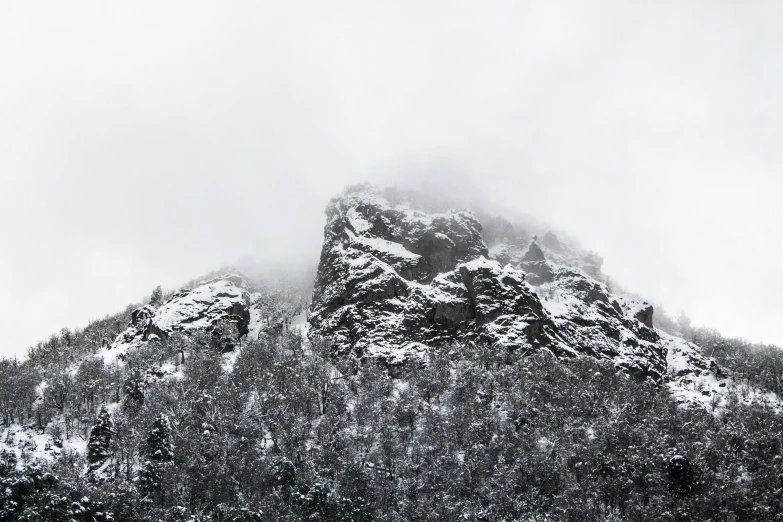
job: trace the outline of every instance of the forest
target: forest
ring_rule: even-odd
[[[176,335],[150,344],[111,366],[97,356],[128,320],[130,309],[74,332],[65,330],[31,349],[26,359],[0,362],[0,405],[3,425],[48,433],[62,449],[54,462],[35,461],[35,439],[19,455],[7,450],[0,457],[0,520],[39,521],[264,521],[268,520],[359,521],[379,520],[588,521],[783,520],[783,420],[778,412],[734,401],[719,411],[680,407],[671,400],[665,388],[635,380],[607,363],[590,358],[559,359],[545,351],[508,353],[506,349],[457,343],[432,352],[427,361],[392,376],[384,367],[331,357],[328,339],[308,338],[289,322],[256,340],[244,340],[231,351],[219,350],[210,335]],[[738,380],[777,393],[783,360],[780,349],[724,338],[715,331],[686,327],[661,315],[660,323],[696,340]],[[269,291],[280,317],[290,317],[301,294]],[[85,455],[69,449],[68,440],[84,441]]]

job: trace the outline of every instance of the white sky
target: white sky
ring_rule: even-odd
[[[448,189],[529,214],[570,232],[605,258],[605,271],[623,286],[728,334],[782,345],[783,163],[783,2],[693,1],[613,2],[497,1],[163,2],[49,1],[0,0],[0,354],[12,355],[65,326],[75,328],[145,297],[157,283],[169,289],[222,265],[247,256],[268,263],[317,264],[326,201],[347,183],[440,180]]]

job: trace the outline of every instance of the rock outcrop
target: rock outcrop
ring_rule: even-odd
[[[517,263],[518,268],[524,271],[528,277],[528,281],[532,284],[537,286],[552,281],[554,274],[552,267],[546,260],[546,256],[537,242],[537,237],[530,244],[526,252]]]
[[[521,272],[488,259],[479,222],[468,210],[429,215],[407,208],[394,208],[377,195],[359,190],[334,199],[328,204],[324,243],[311,306],[310,320],[315,332],[332,337],[336,354],[351,354],[359,358],[372,357],[396,366],[421,355],[430,347],[459,340],[502,344],[512,349],[529,349],[549,345],[554,334],[540,301],[525,282]]]
[[[660,383],[666,371],[666,354],[655,331],[651,326],[652,308],[647,304],[612,296],[605,284],[576,269],[551,264],[535,238],[514,266],[489,259],[478,222],[472,213],[463,210],[431,215],[405,207],[394,207],[372,191],[358,189],[348,191],[328,204],[323,248],[310,311],[312,332],[331,337],[335,355],[379,359],[392,366],[425,355],[428,350],[454,341],[484,343],[514,351],[547,348],[557,354],[583,354],[611,360],[631,374]],[[545,237],[547,243],[567,252],[551,233]],[[493,253],[511,257],[507,249],[493,249]]]
[[[601,271],[603,260],[596,254],[574,246],[570,246],[551,231],[547,231],[541,238],[534,235],[532,241],[509,240],[505,238],[501,241],[488,245],[491,258],[495,259],[504,264],[507,263],[525,272],[528,276],[528,282],[535,286],[553,281],[554,268],[561,266],[576,269],[592,279],[603,281],[604,277]],[[516,236],[523,236],[526,234],[516,234]],[[513,238],[514,234],[507,234]]]
[[[248,334],[251,321],[251,294],[248,284],[242,276],[230,274],[223,277],[207,281],[190,290],[183,290],[173,295],[157,309],[148,305],[134,311],[128,328],[116,338],[112,347],[136,347],[153,339],[165,339],[175,332],[190,333],[196,331],[217,334],[217,329],[227,326],[236,328],[236,339]],[[214,335],[218,348],[225,350],[234,348],[224,336]]]
[[[539,290],[545,309],[557,327],[558,335],[569,346],[578,347],[580,353],[614,360],[617,367],[622,368],[632,375],[644,379],[648,378],[660,383],[666,371],[666,354],[657,331],[640,319],[652,319],[652,308],[649,304],[610,294],[607,285],[597,281],[576,270],[568,268],[552,269],[552,282],[540,285]]]
[[[567,245],[551,233],[520,244],[494,244],[490,250],[484,242],[481,225],[472,212],[463,210],[429,214],[403,206],[394,206],[370,190],[355,188],[332,200],[326,209],[327,225],[309,313],[310,333],[330,337],[334,356],[385,363],[390,369],[425,360],[428,352],[457,342],[488,345],[509,354],[545,349],[559,356],[586,356],[611,361],[615,367],[639,379],[667,386],[677,402],[719,408],[737,385],[695,346],[653,328],[653,307],[642,300],[614,294],[600,270],[600,258]],[[291,323],[295,311],[275,305],[276,299],[253,289],[242,276],[228,274],[176,293],[159,307],[145,306],[133,311],[129,327],[118,336],[103,359],[115,359],[130,350],[179,332],[188,335],[201,332],[211,336],[213,348],[230,351],[242,338],[255,339],[274,334]],[[752,390],[743,390],[748,402],[773,404],[778,398]],[[507,234],[520,239],[532,235]]]

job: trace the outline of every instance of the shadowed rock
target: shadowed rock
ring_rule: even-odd
[[[528,349],[548,345],[554,334],[539,300],[526,283],[521,272],[488,259],[481,233],[481,226],[470,211],[455,211],[430,215],[407,208],[394,208],[375,194],[360,191],[346,194],[331,201],[326,211],[327,219],[324,243],[313,295],[310,318],[314,331],[332,337],[335,353],[381,359],[393,365],[424,354],[431,347],[454,341],[471,341],[501,344],[511,349]]]
[[[310,310],[311,332],[332,338],[334,355],[380,360],[392,366],[425,356],[428,350],[453,342],[478,342],[514,350],[548,349],[560,355],[584,354],[614,360],[616,365],[634,375],[660,382],[666,370],[665,354],[656,343],[658,339],[641,310],[630,311],[601,284],[579,271],[551,266],[535,238],[520,261],[518,269],[488,259],[478,220],[469,211],[453,211],[430,215],[404,207],[395,207],[369,190],[352,190],[332,200],[327,207],[324,242]],[[526,280],[527,276],[542,288],[547,295],[543,302]]]
[[[551,266],[547,263],[545,254],[539,246],[535,238],[533,239],[518,266],[528,275],[530,283],[536,286],[552,281],[554,273]]]

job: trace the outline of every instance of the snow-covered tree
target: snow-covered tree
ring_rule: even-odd
[[[139,485],[142,491],[149,495],[159,492],[162,484],[163,468],[172,461],[174,457],[171,440],[171,428],[169,418],[164,414],[160,414],[156,419],[146,441],[146,459],[142,470],[139,477]]]
[[[150,305],[156,307],[160,307],[163,303],[163,294],[161,286],[157,286],[153,291],[150,298]]]
[[[88,471],[91,473],[97,471],[107,460],[111,456],[110,447],[114,432],[113,425],[110,414],[105,407],[102,407],[99,413],[95,424],[91,430],[87,447],[87,457]]]
[[[153,423],[153,427],[147,439],[147,458],[151,461],[159,463],[170,462],[174,456],[171,441],[171,427],[169,419],[165,414],[160,414]]]

